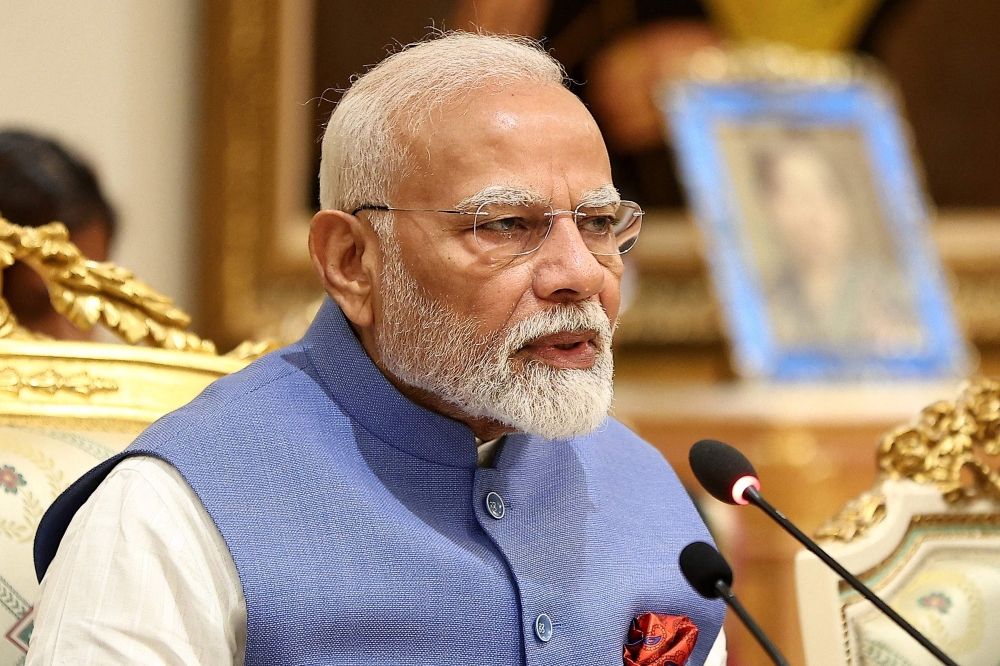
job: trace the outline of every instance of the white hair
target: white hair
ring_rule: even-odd
[[[518,431],[551,439],[568,438],[592,432],[604,422],[612,403],[614,366],[611,345],[614,329],[605,310],[594,300],[551,306],[507,327],[482,335],[478,321],[429,296],[406,270],[398,246],[387,243],[383,276],[383,324],[375,330],[377,348],[386,370],[404,383],[430,392],[454,406],[466,417],[483,417],[509,426]],[[593,366],[587,369],[554,368],[533,360],[519,360],[514,355],[526,345],[542,336],[564,332],[595,332],[596,355]]]
[[[532,83],[540,85],[565,85],[566,77],[563,67],[534,41],[526,38],[449,31],[426,41],[410,45],[388,57],[356,80],[342,98],[329,120],[323,141],[320,174],[320,201],[322,208],[349,212],[364,204],[389,204],[398,183],[408,176],[412,160],[408,150],[409,141],[434,109],[459,100],[469,93],[490,86],[504,87],[516,83]],[[385,231],[375,219],[373,221],[381,237]]]

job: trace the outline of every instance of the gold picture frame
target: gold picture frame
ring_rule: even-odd
[[[308,322],[311,307],[322,294],[305,246],[311,212],[305,202],[309,172],[311,112],[305,102],[309,99],[314,6],[311,0],[220,0],[206,4],[201,229],[201,277],[200,328],[224,347],[250,337],[267,336],[284,342],[299,336]]]

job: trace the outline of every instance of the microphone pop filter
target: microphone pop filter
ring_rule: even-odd
[[[682,551],[679,558],[679,564],[682,573],[694,590],[704,597],[712,599],[721,596],[715,585],[720,579],[728,586],[732,585],[733,577],[732,570],[721,554],[710,544],[698,541],[687,545]]]
[[[760,486],[755,469],[748,459],[734,447],[716,440],[706,439],[694,443],[689,453],[689,464],[695,476],[704,489],[716,499],[729,504],[747,504],[742,495],[749,486],[753,485],[759,490]]]

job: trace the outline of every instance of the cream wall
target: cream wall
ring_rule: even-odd
[[[120,213],[121,223],[113,258],[153,286],[176,298],[183,307],[192,308],[196,296],[194,251],[197,189],[200,8],[198,0],[0,0],[0,127],[16,126],[50,133],[89,159],[96,167],[109,196]]]

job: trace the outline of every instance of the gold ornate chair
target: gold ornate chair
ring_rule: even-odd
[[[217,355],[213,344],[185,330],[190,318],[123,268],[86,259],[69,240],[65,226],[55,223],[38,228],[21,228],[0,218],[0,269],[24,260],[46,280],[54,307],[85,331],[100,322],[133,346],[59,341],[44,338],[19,327],[7,304],[0,298],[0,637],[0,666],[22,665],[33,625],[33,607],[38,593],[31,548],[39,521],[54,498],[91,467],[125,448],[151,422],[191,400],[213,380],[244,367],[253,358],[270,349],[270,343],[244,344],[225,356]]]
[[[880,478],[872,489],[846,505],[839,514],[819,530],[820,545],[878,593],[893,608],[962,666],[996,666],[1000,655],[1000,479],[995,464],[1000,451],[1000,380],[979,379],[965,385],[957,399],[932,404],[912,423],[887,434],[880,443],[877,456]],[[796,558],[796,583],[806,663],[810,666],[852,666],[874,664],[921,666],[939,662],[839,579],[814,556],[802,551]]]

